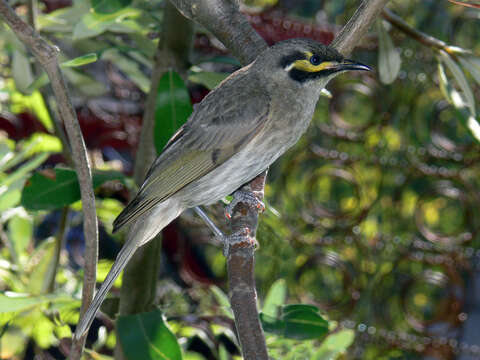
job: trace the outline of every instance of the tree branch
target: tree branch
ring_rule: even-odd
[[[456,56],[459,52],[468,53],[468,51],[458,47],[454,47],[450,46],[445,42],[425,33],[418,30],[411,26],[407,23],[401,18],[397,15],[391,11],[385,8],[382,12],[382,17],[386,20],[392,25],[399,30],[415,40],[426,46],[436,49],[443,50],[451,55]]]
[[[68,89],[57,60],[59,49],[49,44],[27,24],[17,16],[13,9],[4,0],[0,0],[0,15],[22,42],[30,48],[37,60],[45,70],[50,80],[60,115],[65,125],[72,150],[72,154],[80,186],[84,218],[85,250],[85,269],[81,311],[81,316],[92,300],[95,288],[96,278],[96,265],[98,253],[98,227],[95,206],[95,199],[92,184],[91,170],[83,138],[69,94]],[[73,344],[70,359],[79,359],[86,339],[83,337]]]
[[[363,0],[361,4],[352,17],[336,37],[332,43],[331,46],[335,47],[339,52],[346,56],[350,54],[359,43],[361,39],[366,33],[380,13],[383,8],[389,0]]]

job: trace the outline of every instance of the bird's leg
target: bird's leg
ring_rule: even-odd
[[[199,216],[204,221],[214,234],[217,239],[223,243],[223,253],[225,257],[228,257],[230,249],[231,247],[239,248],[256,245],[256,241],[248,235],[250,234],[250,229],[246,227],[230,235],[225,235],[215,224],[208,216],[201,207],[198,206],[193,208]]]
[[[260,212],[263,212],[265,209],[265,204],[259,199],[263,198],[263,191],[253,191],[237,190],[232,194],[233,198],[231,202],[226,206],[224,211],[225,215],[228,219],[231,219],[234,207],[241,202],[248,204],[252,208],[256,209]]]

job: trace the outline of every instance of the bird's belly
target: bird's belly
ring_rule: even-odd
[[[191,183],[177,193],[176,197],[180,199],[186,208],[202,205],[209,205],[219,200],[232,193],[241,186],[249,181],[266,169],[280,156],[289,148],[296,143],[308,125],[308,120],[305,124],[299,124],[293,128],[284,129],[274,128],[264,129],[264,133],[259,135],[236,154],[219,166],[201,178]]]

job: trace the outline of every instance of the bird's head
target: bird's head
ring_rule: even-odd
[[[343,72],[353,70],[372,70],[369,66],[360,63],[349,59],[345,59],[343,55],[333,48],[309,39],[291,39],[283,41],[277,43],[260,54],[255,62],[255,66],[278,82],[282,83],[289,82],[302,87],[322,89],[333,77]]]

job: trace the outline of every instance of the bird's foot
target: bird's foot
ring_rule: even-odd
[[[231,202],[226,206],[224,210],[225,216],[229,219],[231,219],[234,207],[239,203],[243,202],[247,204],[252,208],[256,209],[259,212],[265,212],[265,207],[264,203],[259,199],[263,197],[263,191],[251,191],[237,190],[232,194],[233,198]]]
[[[222,240],[223,240],[223,253],[226,258],[229,256],[231,249],[235,249],[251,247],[256,247],[258,244],[255,238],[250,236],[250,228],[246,227],[234,233],[229,235],[225,235]]]

